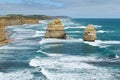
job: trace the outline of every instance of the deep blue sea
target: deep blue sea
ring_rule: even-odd
[[[64,26],[64,29],[67,34],[67,38],[66,40],[56,39],[44,39],[44,36],[47,25],[51,20],[46,20],[40,21],[40,24],[34,24],[30,25],[26,24],[17,26],[9,26],[7,29],[8,33],[8,37],[14,40],[14,41],[6,45],[0,47],[0,80],[120,80],[120,19],[61,19],[62,22]],[[95,28],[97,33],[97,40],[94,42],[86,42],[82,40],[84,30],[88,24],[92,24]]]

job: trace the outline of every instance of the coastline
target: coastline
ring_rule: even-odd
[[[7,39],[3,41],[0,41],[0,46],[2,46],[9,43],[13,41],[14,40],[9,39]]]
[[[2,46],[15,40],[9,39],[7,37],[7,33],[6,28],[9,26],[19,25],[28,24],[38,24],[39,23],[39,19],[35,18],[28,17],[26,16],[21,16],[14,15],[10,16],[4,16],[0,17],[0,33],[1,31],[0,36],[0,46]]]

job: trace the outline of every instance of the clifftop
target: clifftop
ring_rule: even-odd
[[[15,14],[7,14],[9,15],[1,16],[0,15],[0,19],[3,18],[10,18],[8,19],[15,18],[21,18],[32,19],[36,19],[43,20],[50,19],[63,18],[71,18],[67,16],[54,16],[40,15],[29,15]]]
[[[0,23],[4,24],[4,26],[16,25],[27,24],[32,24],[39,23],[39,19],[26,16],[20,15],[7,15],[5,16],[1,16],[0,19]]]

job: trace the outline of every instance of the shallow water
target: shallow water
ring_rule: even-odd
[[[12,26],[7,29],[8,33],[8,37],[14,39],[15,41],[11,43],[4,46],[0,47],[0,79],[5,80],[120,80],[120,34],[119,36],[120,32],[119,33],[120,27],[120,19],[63,19],[62,22],[65,27],[64,26],[65,31],[67,34],[67,40],[53,39],[44,39],[45,30],[47,25],[49,21],[42,21],[42,24],[27,25],[23,25],[17,26],[16,27]],[[89,24],[93,24],[95,27],[97,31],[97,40],[94,42],[86,42],[82,40],[82,37],[85,26]]]

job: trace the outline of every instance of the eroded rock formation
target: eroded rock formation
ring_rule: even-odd
[[[66,33],[64,31],[64,27],[59,19],[56,19],[54,20],[48,24],[48,26],[45,34],[45,38],[53,38],[66,39]]]
[[[8,40],[6,35],[8,34],[6,33],[4,24],[0,23],[0,46],[5,44],[9,42],[11,40]]]
[[[83,38],[84,41],[95,41],[96,39],[96,31],[93,25],[88,25],[85,29],[84,31]]]

